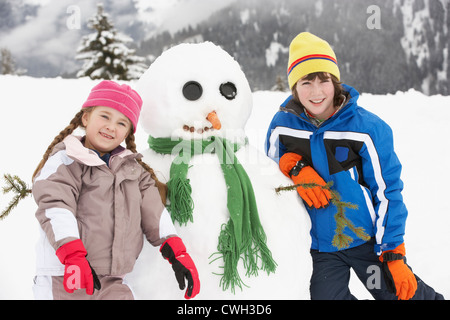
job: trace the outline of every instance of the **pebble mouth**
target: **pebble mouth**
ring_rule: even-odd
[[[184,131],[193,133],[196,132],[200,134],[201,134],[205,133],[203,132],[214,131],[214,128],[212,127],[196,128],[192,126],[184,125],[183,128]]]

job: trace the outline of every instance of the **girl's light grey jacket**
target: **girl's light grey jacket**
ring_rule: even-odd
[[[54,252],[62,245],[76,239],[81,239],[88,253],[87,258],[97,274],[122,276],[132,271],[134,264],[142,249],[144,237],[154,246],[160,245],[168,238],[177,234],[169,214],[162,203],[154,181],[149,174],[135,159],[142,156],[120,146],[111,153],[108,166],[95,152],[84,147],[79,136],[69,135],[64,141],[56,145],[51,155],[33,183],[33,195],[38,207],[36,215],[41,227],[41,237],[37,245],[37,275],[64,275],[64,268]]]

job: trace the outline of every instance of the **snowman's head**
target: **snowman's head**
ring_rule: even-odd
[[[210,42],[206,42],[198,44],[181,44],[169,49],[156,59],[138,81],[136,88],[143,100],[140,122],[146,133],[154,137],[168,137],[188,139],[203,139],[213,135],[224,137],[236,141],[245,137],[244,128],[252,110],[252,93],[248,82],[238,63],[224,50]]]

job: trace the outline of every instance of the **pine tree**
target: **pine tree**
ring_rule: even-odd
[[[332,181],[323,186],[313,183],[299,184],[281,187],[275,189],[276,193],[279,193],[285,191],[291,191],[295,190],[299,187],[308,188],[320,187],[331,192],[331,203],[336,207],[337,211],[334,217],[336,224],[335,234],[332,240],[332,245],[340,250],[348,248],[353,241],[353,239],[348,235],[344,233],[344,229],[347,228],[353,232],[357,237],[365,241],[370,240],[370,237],[362,227],[355,227],[351,221],[345,216],[345,209],[349,209],[358,210],[357,206],[353,204],[341,201],[341,195],[335,190],[331,189],[333,183]]]
[[[270,89],[273,91],[279,91],[283,92],[287,91],[287,87],[283,77],[279,75],[278,74],[276,78],[276,82],[275,85]]]
[[[5,48],[1,48],[0,51],[0,74],[21,75],[25,74],[27,70],[25,69],[20,68],[16,68],[15,62],[9,49]]]
[[[32,191],[28,186],[22,179],[15,175],[13,176],[9,174],[4,174],[4,178],[7,184],[6,186],[2,187],[3,194],[13,193],[15,195],[9,204],[7,208],[3,210],[0,214],[0,220],[6,218],[17,205],[23,199],[30,195]]]
[[[133,41],[131,38],[124,34],[117,32],[110,20],[108,14],[104,13],[102,4],[98,4],[98,10],[96,15],[89,20],[88,26],[96,32],[82,38],[82,42],[77,51],[76,60],[86,60],[81,70],[77,73],[77,77],[81,77],[88,76],[92,79],[127,80],[138,79],[147,69],[144,58],[134,55],[135,50],[128,48],[125,44]]]
[[[1,60],[0,66],[1,74],[15,74],[15,64],[10,51],[6,48],[2,48],[0,51]]]

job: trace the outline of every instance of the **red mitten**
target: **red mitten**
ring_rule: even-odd
[[[99,280],[86,258],[87,252],[81,240],[77,239],[63,245],[55,252],[60,261],[65,265],[64,280],[64,288],[68,293],[72,293],[77,289],[86,288],[86,293],[89,295],[93,295],[94,289],[99,289],[101,288]]]
[[[314,207],[318,209],[327,206],[331,198],[331,194],[329,190],[321,188],[327,184],[312,167],[302,162],[302,156],[294,153],[285,153],[280,159],[279,163],[280,169],[284,174],[292,179],[295,184],[315,184],[318,186],[310,187],[298,187],[297,190],[299,194],[309,207]]]
[[[185,277],[189,283],[185,294],[185,298],[188,299],[195,297],[200,291],[200,283],[197,269],[192,259],[186,251],[186,248],[180,237],[171,237],[164,242],[161,246],[160,252],[161,252],[163,257],[171,263],[181,290],[185,289]]]

